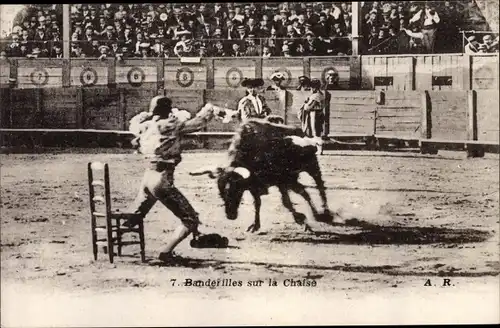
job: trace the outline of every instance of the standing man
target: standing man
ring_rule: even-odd
[[[323,145],[321,136],[323,129],[325,102],[325,95],[320,91],[321,83],[319,79],[312,79],[310,83],[311,93],[299,110],[298,117],[301,121],[302,125],[302,130],[307,137],[313,138],[316,140],[317,148],[317,154],[323,155]]]
[[[267,105],[263,96],[257,94],[256,89],[261,87],[264,85],[264,81],[260,78],[256,79],[246,79],[240,84],[247,89],[244,97],[239,100],[237,109],[240,120],[244,122],[251,118],[264,118],[271,114],[271,110]]]

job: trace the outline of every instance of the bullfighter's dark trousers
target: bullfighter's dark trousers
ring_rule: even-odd
[[[196,230],[199,223],[199,216],[187,199],[174,185],[174,177],[175,165],[173,164],[158,162],[153,162],[145,171],[144,176],[138,193],[131,209],[131,212],[141,214],[144,218],[158,200],[180,219],[184,226],[192,230]]]

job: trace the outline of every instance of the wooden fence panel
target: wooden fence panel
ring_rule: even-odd
[[[11,69],[11,64],[8,60],[2,59],[0,59],[0,88],[7,87],[9,86],[9,81]]]
[[[52,88],[50,89],[42,89],[43,123],[43,128],[79,128],[79,115],[78,111],[80,99],[75,88]]]
[[[129,124],[130,119],[137,114],[143,111],[148,111],[151,99],[158,94],[156,89],[130,89],[126,90],[121,90],[122,95],[120,98],[120,107],[123,113],[122,130],[128,130]]]
[[[446,54],[442,55],[420,55],[416,56],[415,76],[416,90],[441,90],[445,91],[456,90],[464,90],[467,88],[464,77],[465,71],[469,69],[466,65],[462,55],[453,55]]]
[[[367,135],[373,135],[374,131],[376,103],[378,92],[374,91],[336,91],[331,93],[330,105],[329,130],[330,135],[346,134]]]
[[[375,134],[379,136],[392,136],[406,138],[420,138],[420,134],[422,110],[422,93],[415,91],[385,91],[385,102],[382,106],[377,106],[377,117]]]
[[[149,59],[127,59],[122,61],[115,61],[115,83],[121,88],[151,88],[151,85],[156,85],[158,82],[158,72],[159,60]]]
[[[11,95],[10,111],[11,115],[10,119],[12,128],[39,128],[44,126],[41,125],[42,121],[41,98],[39,89],[11,89]]]
[[[498,68],[499,64],[499,58],[498,54],[496,55],[483,55],[485,56],[477,55],[472,56],[471,72],[472,70],[472,89],[498,89],[499,87],[498,78],[499,80],[499,72]]]
[[[251,59],[245,58],[239,59],[231,58],[225,59],[219,58],[214,60],[214,88],[219,89],[234,89],[242,87],[240,85],[244,78],[253,78],[257,77],[256,67],[257,67],[256,61],[261,59]]]
[[[65,67],[64,60],[58,59],[38,59],[34,60],[22,59],[18,59],[17,78],[17,87],[21,89],[28,88],[61,88],[63,85],[63,72]]]
[[[75,59],[70,60],[70,86],[82,87],[107,86],[109,78],[109,72],[108,68],[110,65],[109,61],[103,61],[84,59]]]
[[[467,140],[467,108],[468,104],[467,93],[466,91],[430,91],[429,93],[431,101],[432,111],[431,117],[432,127],[431,133],[433,139],[458,140]]]
[[[203,89],[207,89],[207,60],[203,60],[198,64],[195,63],[191,64],[181,64],[178,59],[170,59],[166,60],[165,59],[164,74],[165,89],[191,89],[189,90]]]
[[[82,90],[82,96],[84,123],[84,128],[89,129],[118,130],[122,130],[123,122],[123,115],[120,109],[120,89],[100,88],[86,88]]]
[[[499,109],[500,105],[499,100],[499,90],[477,90],[477,104],[476,108],[477,112],[477,136],[479,141],[499,142],[500,129],[499,114]]]

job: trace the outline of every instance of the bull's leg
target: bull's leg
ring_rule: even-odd
[[[260,222],[261,199],[259,195],[255,193],[251,192],[252,195],[254,199],[254,203],[255,215],[254,223],[252,224],[247,228],[247,232],[257,232],[260,228],[261,227]]]
[[[310,206],[313,213],[314,217],[318,217],[318,213],[310,196],[303,185],[297,182],[298,183],[290,185],[290,189],[298,194],[304,198]]]
[[[314,180],[318,189],[322,203],[322,214],[315,215],[317,220],[323,222],[327,222],[329,223],[333,221],[333,217],[329,209],[328,202],[326,194],[326,189],[319,164],[316,158],[307,166],[306,171]]]
[[[282,186],[283,187],[279,187],[279,190],[281,194],[282,198],[282,202],[285,207],[286,208],[291,212],[294,218],[295,222],[296,222],[300,225],[305,224],[305,231],[313,231],[307,223],[305,223],[306,219],[306,217],[303,213],[299,212],[296,211],[292,203],[288,193],[288,189],[287,188]]]

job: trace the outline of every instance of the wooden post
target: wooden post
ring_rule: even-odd
[[[209,58],[211,59],[206,59],[207,65],[207,78],[206,76],[207,82],[207,89],[214,89],[215,82],[214,79],[214,69],[215,71],[214,62],[214,58]]]
[[[37,124],[35,124],[35,127],[43,128],[45,125],[44,113],[43,106],[43,89],[41,88],[37,88],[36,91],[36,114],[35,116],[37,120]]]
[[[262,78],[263,80],[263,70],[262,72],[263,64],[263,59],[262,57],[258,59],[256,59],[254,60],[255,64],[255,69],[256,69],[255,73],[255,77],[258,78]]]
[[[361,14],[360,7],[360,3],[356,1],[352,1],[354,2],[351,2],[352,14],[352,25],[351,23],[352,29],[351,33],[352,39],[352,55],[356,57],[359,53],[359,37],[360,15]]]
[[[126,101],[124,89],[120,88],[119,91],[118,111],[119,119],[120,117],[121,128],[123,131],[127,130],[126,110]]]
[[[477,111],[477,94],[476,90],[467,90],[468,95],[467,118],[467,140],[473,141],[477,141],[478,139]],[[467,157],[484,157],[485,151],[484,146],[477,144],[470,143],[466,143]]]
[[[63,4],[63,29],[62,27],[63,33],[63,58],[68,59],[69,59],[71,54],[70,51],[70,35],[71,31],[70,30],[71,26],[70,21],[70,4]]]
[[[279,104],[280,108],[279,109],[282,114],[283,112],[283,116],[285,124],[287,124],[287,109],[286,104],[287,92],[289,92],[285,90],[281,90],[279,91],[278,92]]]
[[[422,95],[422,99],[421,126],[421,137],[420,146],[422,154],[437,154],[438,150],[434,147],[421,140],[432,139],[432,104],[429,92],[425,90]]]
[[[85,128],[86,123],[85,118],[83,100],[83,88],[79,87],[80,88],[76,88],[76,95],[77,99],[76,104],[77,104],[76,113],[76,126],[79,130]]]
[[[421,139],[432,139],[432,105],[429,93],[426,89],[422,94],[422,101],[421,124]]]
[[[165,88],[164,73],[164,58],[161,58],[156,60],[157,68],[157,81],[156,90],[155,94],[158,94],[159,90],[163,89]]]
[[[477,119],[477,92],[474,90],[468,90],[467,93],[468,98],[467,115],[467,140],[478,140]]]

